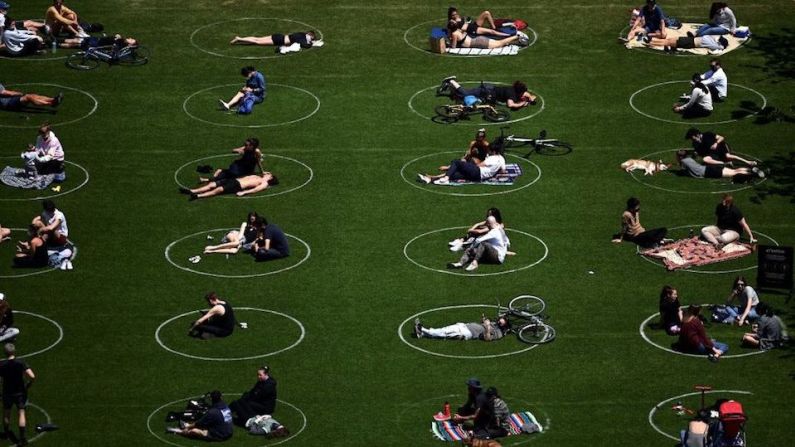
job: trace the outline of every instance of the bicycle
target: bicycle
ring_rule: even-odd
[[[462,119],[468,119],[469,116],[475,114],[482,114],[485,120],[493,122],[503,122],[510,119],[510,112],[497,107],[495,101],[491,98],[485,98],[485,100],[478,99],[477,103],[470,105],[455,103],[457,104],[441,105],[435,107],[436,115],[432,121],[448,124],[453,123]],[[444,96],[455,100],[455,94],[448,82],[436,89],[436,96]]]
[[[520,341],[530,344],[541,344],[548,343],[554,340],[556,336],[556,330],[544,321],[547,317],[541,313],[547,308],[545,303],[541,298],[531,295],[521,295],[514,298],[509,302],[508,307],[503,307],[497,303],[498,315],[509,319],[515,333]]]
[[[141,46],[128,46],[115,50],[113,46],[104,46],[102,47],[91,47],[84,51],[79,51],[70,55],[66,60],[66,65],[71,68],[81,70],[91,70],[97,68],[101,62],[105,62],[111,65],[134,66],[144,65],[149,62],[150,54],[148,48]]]
[[[532,149],[523,157],[527,158],[534,152],[538,153],[542,155],[557,156],[565,155],[569,153],[573,150],[573,146],[569,143],[556,139],[547,139],[547,130],[542,130],[537,138],[531,138],[513,135],[505,135],[505,130],[510,128],[507,126],[500,128],[500,136],[492,143],[496,147],[500,147],[505,149],[528,146],[532,146]]]

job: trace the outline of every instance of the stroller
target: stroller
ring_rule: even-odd
[[[743,410],[742,404],[733,400],[728,400],[720,403],[718,407],[718,420],[713,433],[711,447],[746,447],[745,424],[747,417]]]

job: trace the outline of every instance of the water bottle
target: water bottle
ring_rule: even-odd
[[[691,238],[691,240],[694,236],[694,230],[691,228],[690,227],[689,234],[689,238]]]
[[[443,410],[443,414],[448,417],[452,416],[451,415],[451,408],[449,402],[445,402],[444,405]]]
[[[54,38],[51,44],[51,49],[52,53],[56,53],[57,49],[57,42]]]

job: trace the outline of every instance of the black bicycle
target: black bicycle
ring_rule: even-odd
[[[519,340],[529,344],[541,344],[548,343],[554,340],[556,336],[556,330],[544,321],[548,317],[542,314],[546,307],[545,303],[541,298],[531,295],[521,295],[512,299],[509,303],[507,308],[497,305],[498,315],[505,317],[510,321],[511,325]]]
[[[461,104],[448,82],[436,89],[436,96],[441,97],[448,97],[458,102],[453,104],[441,105],[435,107],[436,116],[432,120],[439,123],[450,124],[463,119],[468,119],[472,115],[481,114],[486,121],[495,122],[504,122],[510,119],[510,112],[497,104],[494,98],[489,97],[480,99],[477,103],[471,105]]]
[[[140,46],[129,46],[121,48],[117,50],[112,46],[105,46],[103,47],[91,47],[84,51],[79,51],[72,54],[66,59],[66,65],[71,68],[81,70],[91,70],[97,68],[101,62],[105,62],[111,65],[134,66],[139,66],[148,63],[150,56],[150,52],[146,47]]]
[[[569,154],[573,150],[573,146],[569,143],[557,139],[547,138],[547,130],[542,130],[539,134],[539,136],[534,138],[518,136],[513,134],[506,135],[506,129],[510,128],[508,126],[500,128],[500,136],[496,138],[492,144],[496,147],[500,147],[506,149],[531,146],[531,150],[524,155],[525,159],[530,156],[533,152],[543,155],[558,156]]]

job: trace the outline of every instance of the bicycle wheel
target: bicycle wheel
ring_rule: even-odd
[[[119,65],[128,66],[134,66],[145,65],[148,61],[151,53],[148,48],[142,46],[138,46],[138,47],[131,49],[130,52],[119,58],[117,62]]]
[[[462,107],[458,106],[444,105],[440,105],[435,108],[436,114],[444,118],[456,120],[459,119],[463,116],[463,111]]]
[[[530,295],[521,295],[514,298],[510,301],[508,306],[510,310],[522,317],[529,317],[541,314],[545,308],[545,302],[540,298]]]
[[[518,334],[519,339],[524,342],[530,344],[541,344],[551,342],[555,337],[555,332],[553,328],[545,323],[540,322],[536,323],[532,323],[522,327],[519,331]]]
[[[510,113],[506,111],[501,110],[494,108],[485,108],[483,112],[484,119],[491,122],[503,122],[507,121],[510,117]]]
[[[573,150],[572,146],[568,143],[560,141],[554,140],[553,141],[541,142],[536,144],[536,150],[540,155],[558,156],[565,155],[569,153]]]
[[[70,55],[66,60],[66,65],[71,68],[81,70],[89,70],[97,68],[100,64],[100,63],[95,57],[87,55],[84,51],[80,51]]]

